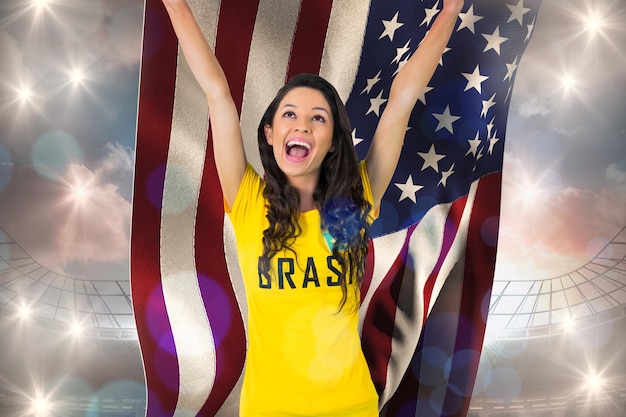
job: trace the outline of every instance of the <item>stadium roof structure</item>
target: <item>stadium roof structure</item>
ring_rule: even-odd
[[[137,335],[131,303],[129,279],[94,280],[74,278],[54,272],[43,266],[26,253],[24,249],[0,228],[0,314],[20,317],[27,316],[34,323],[52,330],[67,331],[80,326],[83,336],[108,339],[136,339]]]
[[[489,312],[489,326],[498,333],[496,339],[522,339],[546,336],[565,331],[570,327],[582,328],[595,326],[626,316],[626,226],[586,264],[571,272],[555,277],[539,280],[501,279],[494,281]]]
[[[588,263],[567,274],[542,280],[498,280],[494,282],[489,313],[489,327],[495,326],[498,332],[495,339],[512,340],[547,336],[564,331],[565,325],[574,320],[577,327],[591,327],[626,316],[626,226]],[[38,325],[58,331],[67,331],[78,325],[84,336],[107,339],[136,339],[137,335],[131,304],[129,279],[94,280],[75,278],[53,272],[33,259],[22,247],[0,228],[0,314],[17,316],[26,315]]]

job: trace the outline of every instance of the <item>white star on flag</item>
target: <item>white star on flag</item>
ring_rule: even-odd
[[[434,89],[434,87],[428,86],[426,86],[423,91],[421,95],[418,99],[418,101],[419,101],[425,105],[426,105],[426,94]]]
[[[374,77],[367,80],[367,85],[361,92],[361,94],[366,93],[370,93],[372,88],[381,80],[380,76],[382,71],[381,69]]]
[[[476,132],[475,138],[473,139],[468,140],[470,147],[466,153],[465,156],[471,154],[475,157],[477,156],[478,152],[478,146],[480,145],[479,132]]]
[[[419,156],[423,158],[424,162],[422,166],[421,171],[423,171],[429,167],[434,168],[435,172],[439,172],[438,162],[445,157],[445,155],[437,154],[435,150],[434,144],[431,144],[429,151],[425,153],[423,152],[417,152]]]
[[[457,29],[459,31],[466,28],[471,31],[471,33],[475,34],[475,23],[484,18],[481,16],[474,15],[474,5],[472,4],[466,13],[460,13],[458,17],[462,20]]]
[[[494,132],[494,136],[489,139],[489,146],[488,153],[491,155],[493,153],[493,149],[495,145],[500,139],[495,136],[496,132]]]
[[[396,48],[396,55],[394,59],[391,64],[399,63],[404,55],[407,54],[405,53],[411,49],[409,47],[410,41],[409,39],[404,46],[400,48]]]
[[[402,184],[403,183],[394,183],[402,192],[399,198],[399,202],[407,198],[416,203],[416,192],[424,187],[420,185],[416,185],[413,183],[412,174],[407,179],[406,183]]]
[[[523,6],[523,0],[519,0],[517,5],[511,5],[507,4],[506,6],[511,10],[511,15],[507,21],[507,23],[512,21],[514,20],[518,21],[521,26],[523,23],[523,18],[524,14],[531,10],[530,9]]]
[[[441,174],[441,178],[439,182],[438,181],[438,186],[442,184],[445,188],[447,184],[447,179],[455,172],[454,169],[455,164],[453,163],[450,168],[446,171],[442,171]]]
[[[486,81],[490,77],[481,75],[480,72],[479,65],[477,65],[472,73],[461,73],[468,81],[464,91],[466,91],[472,88],[476,89],[481,94],[481,86],[482,82]]]
[[[490,122],[491,123],[487,124],[487,136],[490,137],[491,135],[492,130],[495,125],[494,120],[495,122],[495,115]]]
[[[395,31],[404,25],[404,23],[398,22],[398,13],[397,11],[392,19],[388,21],[386,20],[382,20],[383,25],[385,26],[385,30],[383,32],[378,39],[381,39],[386,36],[392,41],[395,34]]]
[[[508,38],[500,36],[500,30],[498,25],[492,34],[481,34],[487,40],[487,44],[482,52],[486,52],[492,48],[500,56],[500,45],[508,39]]]
[[[507,79],[512,80],[515,72],[518,66],[517,62],[518,58],[517,56],[514,61],[510,64],[506,63],[507,71],[507,73],[502,81],[506,81]]]
[[[433,113],[433,116],[438,120],[438,124],[435,130],[436,132],[444,128],[448,130],[450,133],[454,133],[452,124],[456,121],[462,117],[451,115],[449,105],[445,109],[443,113]]]
[[[431,9],[425,8],[426,15],[422,21],[419,26],[423,26],[424,25],[428,26],[432,23],[431,22],[434,17],[439,11],[438,7],[439,3],[439,1],[437,1],[437,2]]]
[[[370,98],[370,106],[366,114],[367,115],[373,112],[374,113],[378,116],[380,115],[380,107],[388,100],[382,98],[382,90],[381,90],[378,95],[378,96],[374,98]]]
[[[358,138],[356,132],[356,128],[354,128],[351,133],[353,145],[356,146],[364,140],[362,138]]]
[[[481,117],[486,117],[489,109],[495,105],[496,103],[494,99],[495,99],[496,94],[495,93],[488,99],[490,100],[482,100],[482,106]]]
[[[527,26],[527,32],[524,42],[526,42],[529,40],[534,29],[535,20],[534,18],[530,25],[529,23]]]

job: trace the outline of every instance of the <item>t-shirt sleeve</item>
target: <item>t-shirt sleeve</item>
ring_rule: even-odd
[[[359,174],[361,178],[364,190],[364,196],[367,201],[373,206],[374,202],[373,201],[373,195],[369,178],[366,167],[365,161],[361,161],[358,166]],[[370,222],[372,222],[379,217],[379,211],[380,207],[374,207],[370,214]]]
[[[234,225],[241,224],[246,217],[247,213],[258,212],[263,209],[265,205],[265,201],[263,197],[264,181],[248,162],[241,183],[231,209],[224,199],[224,208],[225,212],[230,218]]]

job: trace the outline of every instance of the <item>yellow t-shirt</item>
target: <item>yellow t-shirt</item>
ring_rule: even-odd
[[[318,209],[300,213],[299,222],[302,232],[291,247],[297,255],[287,249],[271,258],[270,281],[258,272],[258,260],[263,251],[261,237],[268,224],[266,217],[266,201],[263,197],[264,182],[249,164],[231,211],[227,210],[233,224],[237,241],[237,249],[245,287],[248,306],[248,350],[240,404],[240,416],[247,417],[315,416],[378,417],[378,398],[362,351],[358,328],[358,315],[353,307],[360,301],[349,287],[347,304],[339,311],[342,294],[338,262],[331,257],[331,252],[321,230],[321,218]],[[361,163],[360,170],[368,202],[373,200],[365,166]]]

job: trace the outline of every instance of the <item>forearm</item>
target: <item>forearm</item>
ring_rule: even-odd
[[[210,106],[212,101],[221,101],[231,97],[227,81],[223,71],[195,18],[191,9],[186,1],[174,0],[163,0],[179,42],[190,68],[207,98]]]
[[[395,104],[396,110],[408,116],[434,74],[439,62],[452,34],[460,9],[455,7],[449,7],[442,10],[438,15],[426,36],[416,51],[397,74],[392,84],[389,99],[389,104]]]

